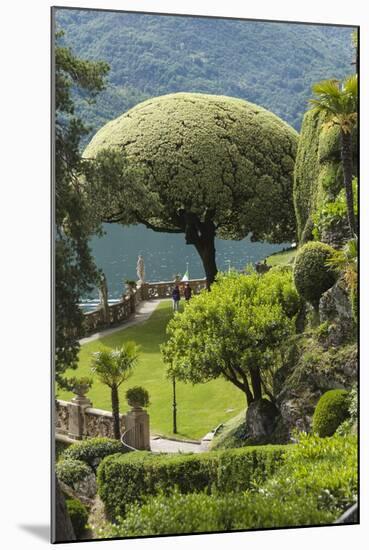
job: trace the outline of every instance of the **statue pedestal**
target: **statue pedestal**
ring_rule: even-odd
[[[125,418],[126,429],[126,433],[124,440],[128,445],[138,450],[150,450],[150,439],[149,420],[149,416],[147,412],[140,408],[135,408],[128,412]]]

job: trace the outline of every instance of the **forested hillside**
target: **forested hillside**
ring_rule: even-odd
[[[299,131],[313,82],[332,77],[342,78],[353,71],[351,38],[352,28],[186,17],[57,9],[57,27],[65,31],[64,42],[83,58],[106,60],[111,66],[108,88],[98,97],[96,105],[88,105],[77,98],[77,110],[94,130],[146,98],[179,91],[203,92],[239,97],[261,105],[274,112]]]

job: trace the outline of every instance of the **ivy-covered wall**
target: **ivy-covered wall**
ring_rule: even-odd
[[[343,176],[340,152],[340,139],[338,126],[327,129],[323,124],[323,116],[309,109],[304,116],[296,159],[294,185],[294,201],[297,223],[297,233],[299,242],[303,243],[313,238],[313,229],[320,211],[326,204],[337,200],[343,187]],[[356,174],[357,155],[356,150],[357,141],[356,132],[353,137],[354,165],[354,174]]]

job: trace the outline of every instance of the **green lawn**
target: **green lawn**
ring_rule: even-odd
[[[286,266],[290,265],[291,266],[293,265],[296,253],[296,249],[289,250],[283,251],[279,253],[273,254],[267,258],[267,265],[272,266]]]
[[[159,345],[165,340],[165,327],[172,314],[172,305],[170,300],[161,302],[148,321],[130,328],[118,331],[111,335],[87,344],[81,347],[78,370],[66,373],[75,376],[91,376],[90,370],[91,354],[99,349],[102,344],[111,348],[120,346],[123,341],[133,340],[140,345],[141,352],[139,364],[133,374],[120,388],[120,410],[124,414],[128,409],[125,399],[125,392],[129,387],[141,385],[149,391],[151,403],[148,409],[150,415],[151,431],[162,435],[172,435],[172,383],[165,377],[165,366],[160,356]],[[245,406],[245,398],[242,392],[229,382],[221,379],[204,384],[194,385],[177,382],[177,418],[178,436],[198,439],[219,424],[238,414]],[[108,388],[95,380],[93,385],[88,394],[95,408],[111,410],[110,393]],[[72,397],[71,393],[58,390],[58,398],[68,400]]]

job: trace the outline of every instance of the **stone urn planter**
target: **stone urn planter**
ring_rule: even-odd
[[[89,399],[86,397],[86,393],[88,392],[92,385],[92,379],[87,378],[83,378],[79,379],[71,379],[72,385],[72,390],[75,396],[72,400],[72,402],[82,405],[87,405],[91,403]]]
[[[137,386],[127,390],[126,397],[128,403],[131,409],[127,414],[125,419],[126,433],[124,441],[130,447],[137,450],[150,450],[150,440],[149,417],[148,413],[144,410],[149,404],[149,394],[144,388]]]
[[[130,409],[137,410],[143,410],[143,408],[140,403],[139,401],[134,401],[136,400],[129,399],[128,401],[127,399],[128,405],[132,408]]]
[[[141,387],[137,386],[127,390],[126,395],[127,402],[130,407],[134,410],[141,410],[149,405],[149,396],[148,391]]]

